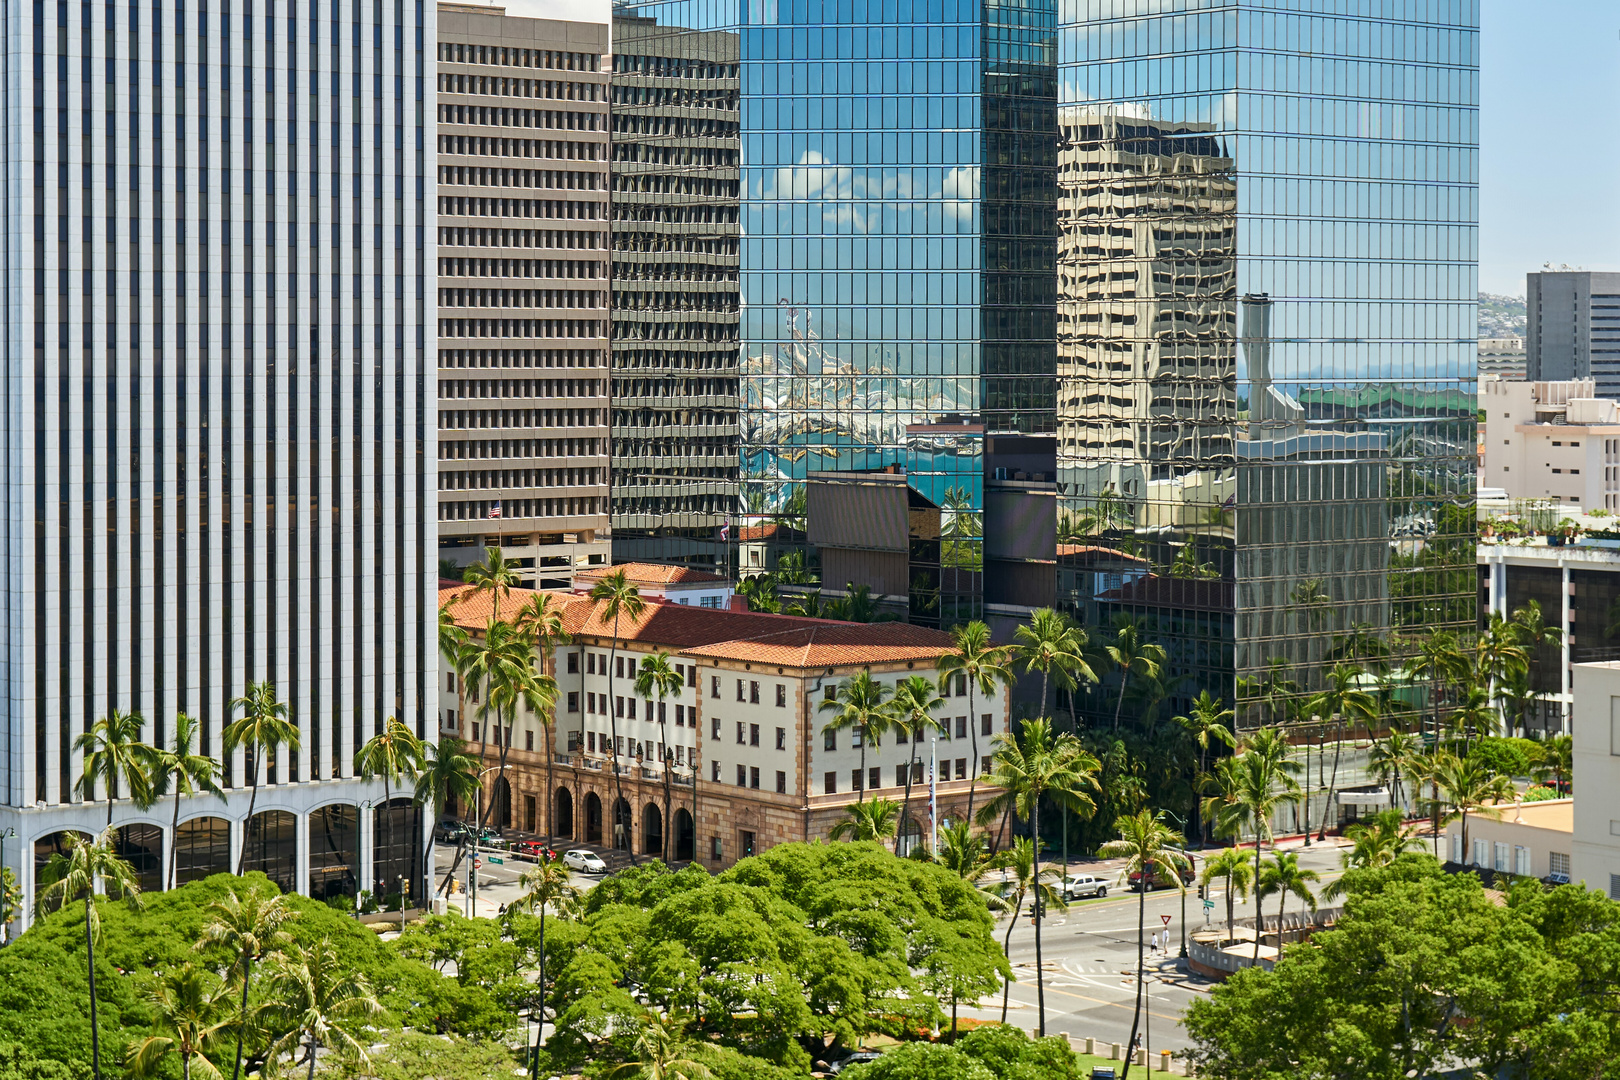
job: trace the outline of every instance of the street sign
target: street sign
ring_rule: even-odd
[[[505,859],[501,857],[491,855],[490,860],[491,864],[504,865]]]
[[[1207,899],[1203,901],[1203,906],[1205,910],[1210,910],[1214,908],[1215,904],[1213,900]]]
[[[1170,923],[1172,916],[1168,914],[1164,914],[1160,916],[1162,921],[1166,927]]]
[[[482,865],[481,859],[475,858],[472,863],[474,869],[481,869]]]

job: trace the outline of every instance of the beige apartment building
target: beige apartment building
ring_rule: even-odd
[[[1620,402],[1597,397],[1593,379],[1526,382],[1481,378],[1479,405],[1485,416],[1480,487],[1501,489],[1510,498],[1551,500],[1578,509],[1620,510]]]
[[[640,618],[620,617],[616,650],[612,620],[602,620],[599,604],[578,593],[551,593],[546,603],[560,609],[571,642],[557,648],[550,668],[559,683],[556,722],[549,742],[541,716],[520,710],[507,729],[481,712],[478,686],[458,691],[454,674],[442,676],[440,722],[497,767],[501,745],[509,746],[505,782],[491,772],[485,787],[495,801],[489,820],[568,841],[651,854],[663,851],[667,770],[672,859],[720,868],[779,843],[825,838],[858,798],[902,799],[908,770],[913,782],[906,843],[925,841],[934,822],[965,819],[970,786],[987,770],[994,736],[1009,729],[1006,689],[987,699],[952,680],[935,712],[940,731],[924,745],[901,743],[891,734],[864,749],[852,732],[825,733],[829,715],[819,709],[844,682],[864,669],[889,686],[915,674],[937,679],[936,661],[952,648],[949,634],[901,623],[864,624],[716,609],[654,599]],[[664,700],[647,702],[634,691],[634,673],[644,656],[667,652],[684,685]],[[441,589],[440,602],[469,633],[481,633],[495,604],[492,595],[461,586]],[[500,600],[499,617],[509,620],[538,594],[517,590]],[[936,808],[930,815],[929,778],[937,761]],[[976,807],[996,792],[978,782]]]
[[[607,25],[509,17],[500,6],[441,3],[437,74],[439,402],[438,406],[439,557],[461,567],[482,558],[485,545],[499,544],[527,584],[566,588],[573,568],[610,561],[608,486],[608,78],[609,31]]]

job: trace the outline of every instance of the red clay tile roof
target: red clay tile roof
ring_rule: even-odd
[[[1096,556],[1100,558],[1146,565],[1150,561],[1145,558],[1133,555],[1108,546],[1064,543],[1056,546],[1057,557],[1074,557],[1088,555]]]
[[[579,571],[574,577],[581,580],[597,581],[619,570],[625,571],[628,581],[639,584],[674,584],[726,582],[726,578],[719,575],[682,566],[640,563],[625,563]]]
[[[771,539],[781,539],[787,541],[802,541],[805,537],[804,531],[781,523],[769,523],[758,525],[742,526],[736,531],[739,541],[757,541]]]
[[[952,647],[948,633],[901,623],[862,624],[649,601],[639,619],[621,615],[617,635],[624,642],[639,642],[689,655],[798,667],[821,667],[914,660],[932,661]],[[564,627],[571,637],[614,637],[613,620],[602,620],[600,604],[579,594],[551,592],[549,602],[562,611]],[[439,590],[440,606],[450,603],[458,624],[473,629],[485,627],[493,604],[492,593],[474,593],[470,586],[459,585]],[[536,592],[514,588],[500,603],[500,618],[513,618]]]

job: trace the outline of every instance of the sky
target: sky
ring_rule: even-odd
[[[1481,129],[1480,290],[1509,296],[1524,296],[1524,275],[1551,261],[1591,270],[1620,271],[1620,63],[1620,5],[1613,0],[1481,0]]]
[[[574,21],[607,22],[610,15],[610,0],[504,0],[508,15]]]

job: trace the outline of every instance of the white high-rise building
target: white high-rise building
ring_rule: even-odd
[[[201,719],[200,750],[219,757],[232,701],[250,681],[271,680],[302,735],[302,749],[268,754],[253,823],[246,818],[250,764],[240,751],[225,766],[228,800],[190,800],[173,837],[169,804],[140,813],[121,797],[113,809],[126,851],[149,887],[162,887],[173,848],[181,882],[234,866],[239,851],[287,887],[320,895],[421,884],[423,835],[413,810],[381,808],[382,785],[353,779],[354,750],[393,714],[428,737],[437,672],[435,480],[435,5],[417,0],[162,0],[130,6],[67,0],[37,0],[10,10],[3,57],[4,311],[0,428],[6,511],[0,522],[0,837],[31,905],[36,872],[67,830],[97,830],[107,822],[106,791],[77,792],[83,759],[73,740],[114,708],[140,713],[147,742],[168,742],[180,711]]]

